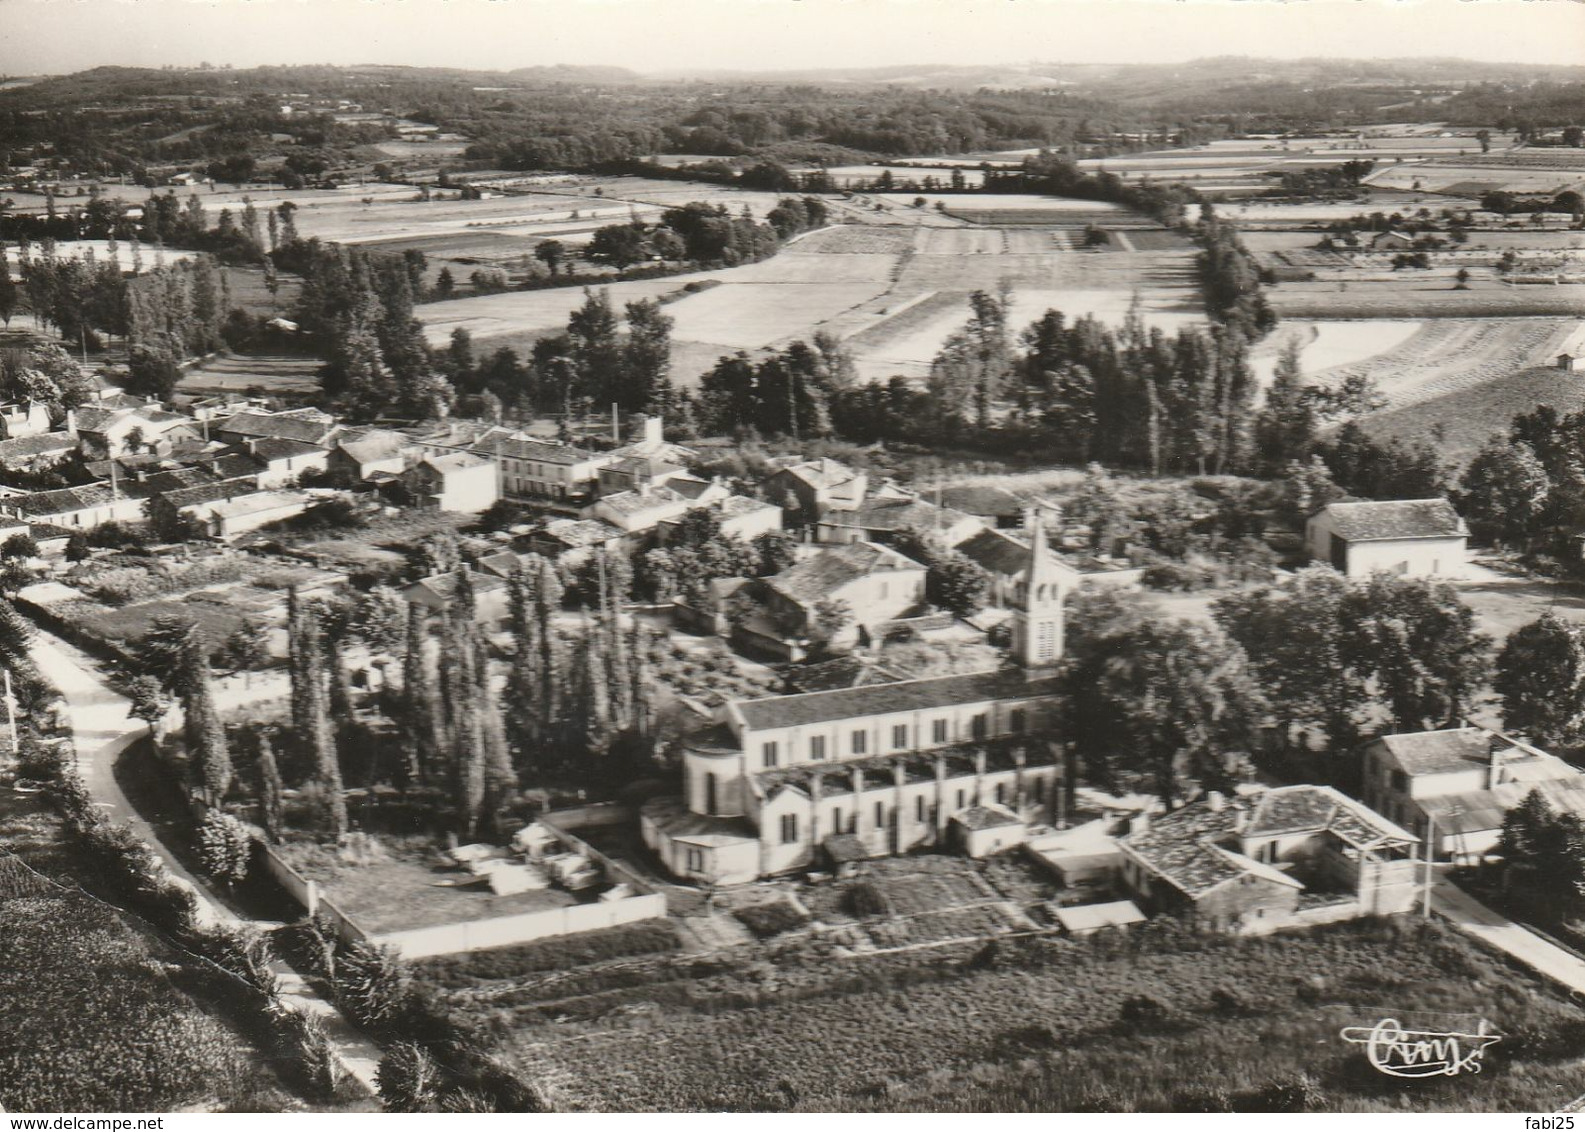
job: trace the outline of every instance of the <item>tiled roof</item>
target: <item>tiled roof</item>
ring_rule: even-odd
[[[915,499],[871,499],[852,511],[833,511],[821,518],[821,523],[838,526],[857,527],[873,530],[898,531],[909,528],[928,531],[940,526],[953,526],[971,517],[961,512]]]
[[[652,488],[645,492],[633,491],[625,491],[601,497],[600,503],[620,515],[635,515],[648,510],[662,508],[690,501],[688,497],[682,495],[663,485]]]
[[[474,444],[470,449],[477,454],[491,458],[498,456],[511,459],[531,461],[548,464],[569,465],[595,459],[595,453],[569,445],[533,439],[504,436],[488,439]]]
[[[220,518],[234,518],[308,503],[308,497],[302,493],[290,492],[253,492],[237,496],[216,505],[211,512],[213,516]]]
[[[852,481],[857,477],[858,473],[837,461],[827,458],[820,458],[790,465],[780,470],[795,477],[816,489],[824,489]]]
[[[779,510],[775,505],[762,500],[740,495],[731,495],[720,502],[719,507],[722,518],[731,518],[772,509]]]
[[[64,432],[46,433],[0,441],[0,463],[24,459],[44,454],[68,451],[77,447],[79,442],[77,438]]]
[[[854,653],[815,664],[792,666],[783,673],[784,682],[796,693],[827,691],[903,681],[905,677],[859,654]]]
[[[1331,517],[1333,529],[1338,536],[1350,542],[1419,538],[1442,538],[1468,536],[1467,526],[1445,498],[1414,500],[1342,502],[1329,504],[1322,512]]]
[[[972,515],[984,517],[998,517],[1019,515],[1032,501],[1028,498],[996,486],[987,485],[983,486],[959,486],[943,487],[938,494],[941,505]]]
[[[1244,874],[1245,870],[1236,856],[1217,851],[1215,842],[1232,836],[1237,812],[1232,806],[1216,812],[1205,802],[1195,802],[1172,813],[1153,817],[1148,828],[1119,838],[1119,846],[1165,880],[1192,897]]]
[[[73,418],[78,431],[100,432],[113,423],[131,416],[134,411],[132,408],[113,408],[92,405],[81,407],[74,412]]]
[[[430,455],[423,458],[423,463],[443,473],[467,470],[487,466],[490,462],[468,452],[453,452],[438,456]]]
[[[709,847],[716,847],[748,841],[758,841],[758,833],[745,818],[728,818],[697,814],[688,809],[681,799],[674,797],[663,797],[649,800],[640,807],[640,813],[671,839]]]
[[[291,459],[317,453],[322,455],[326,450],[323,445],[287,437],[264,437],[255,441],[251,446],[251,452],[257,459],[267,462]]]
[[[143,478],[126,483],[127,488],[146,495],[162,494],[213,482],[218,478],[211,470],[199,467],[183,467],[148,473]]]
[[[1489,761],[1493,736],[1481,728],[1466,727],[1455,729],[1382,736],[1377,742],[1387,751],[1406,774],[1413,776],[1468,769],[1472,766],[1485,766]]]
[[[249,477],[212,482],[161,493],[161,498],[165,504],[178,509],[223,501],[256,491],[257,482]]]
[[[453,570],[421,579],[410,587],[423,586],[443,599],[449,601],[455,596],[459,582],[457,575]],[[491,574],[469,571],[468,580],[476,597],[481,594],[496,591],[505,587],[507,583],[505,579]]]
[[[1248,820],[1242,833],[1248,837],[1327,830],[1357,846],[1371,846],[1386,841],[1417,841],[1413,834],[1331,787],[1310,785],[1295,785],[1267,790],[1256,797],[1250,806]]]
[[[117,497],[108,486],[95,484],[80,487],[59,489],[8,498],[4,502],[7,507],[16,509],[24,515],[45,515],[85,510],[93,507],[106,505],[114,501]]]
[[[1017,575],[1028,567],[1030,555],[1029,544],[1006,531],[994,529],[988,529],[979,532],[955,548],[990,573],[1009,577]]]
[[[680,466],[655,457],[647,456],[627,456],[608,465],[608,470],[629,475],[643,475],[656,476],[685,470]]]
[[[713,489],[723,491],[712,481],[688,474],[671,476],[663,485],[668,489],[692,500],[697,500]]]
[[[236,478],[248,476],[256,476],[259,470],[259,465],[249,454],[237,452],[228,452],[208,458],[203,462],[205,466],[222,478]]]
[[[559,542],[570,548],[599,545],[622,536],[622,532],[609,524],[596,520],[564,518],[553,520],[545,524],[543,535]]]
[[[733,706],[750,730],[796,726],[908,711],[927,710],[961,704],[1055,696],[1060,688],[1059,677],[1030,678],[1023,670],[1010,668],[983,672],[936,677],[861,687],[734,702]]]
[[[411,442],[400,433],[379,429],[371,429],[354,434],[343,436],[334,446],[360,465],[393,458],[400,456]]]
[[[275,414],[253,411],[246,411],[213,423],[211,431],[248,437],[290,439],[322,446],[339,430],[338,425],[284,413]]]
[[[862,578],[884,572],[911,571],[923,572],[925,567],[897,552],[873,543],[862,542],[826,548],[814,555],[765,580],[767,585],[778,593],[797,603],[808,604],[820,601],[840,587]]]

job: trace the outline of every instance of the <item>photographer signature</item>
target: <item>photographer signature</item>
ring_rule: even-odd
[[[1405,1029],[1396,1019],[1387,1018],[1370,1027],[1352,1026],[1343,1028],[1340,1035],[1348,1042],[1364,1045],[1367,1058],[1376,1069],[1389,1076],[1409,1078],[1457,1075],[1464,1072],[1479,1073],[1486,1050],[1500,1039],[1500,1035],[1490,1031],[1486,1019],[1480,1019],[1473,1033]]]

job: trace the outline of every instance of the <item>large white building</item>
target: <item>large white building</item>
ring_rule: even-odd
[[[640,814],[644,839],[674,875],[699,883],[728,884],[825,864],[856,846],[872,856],[943,843],[951,836],[953,819],[977,807],[1002,807],[1023,821],[1049,820],[1060,784],[1060,757],[1050,737],[1063,635],[1063,599],[1068,576],[1037,532],[1025,583],[1014,611],[1013,666],[976,673],[882,683],[725,704],[712,725],[690,736],[684,753],[683,795],[648,802]]]
[[[1406,576],[1459,576],[1467,558],[1468,527],[1445,498],[1414,500],[1337,502],[1327,505],[1306,522],[1306,544],[1310,558],[1329,563],[1347,577],[1363,577],[1377,571]]]

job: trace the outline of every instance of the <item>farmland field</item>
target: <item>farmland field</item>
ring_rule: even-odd
[[[1309,1073],[1317,1085],[1314,1107],[1323,1110],[1536,1110],[1573,1098],[1579,1012],[1531,976],[1513,971],[1440,926],[1402,921],[1351,924],[1253,939],[1185,936],[1159,924],[1121,940],[939,948],[874,957],[843,958],[802,943],[737,959],[685,957],[587,970],[564,980],[508,983],[486,1002],[458,995],[452,1001],[511,1029],[504,1050],[559,1110],[581,1111],[817,1111],[954,1109],[968,1111],[1172,1110],[1189,1081],[1210,1081],[1253,1106],[1260,1091]],[[1360,1067],[1361,1055],[1336,1035],[1355,1013],[1382,1001],[1383,993],[1426,1010],[1479,1011],[1502,1033],[1539,1035],[1506,1043],[1490,1073],[1440,1081],[1435,1088],[1400,1087]],[[1119,1014],[1123,1001],[1148,994],[1172,1023],[1132,1025]],[[1217,988],[1237,988],[1240,1022],[1232,1028],[1214,1007]]]
[[[970,291],[1012,288],[1014,326],[1020,329],[1050,308],[1120,321],[1137,292],[1145,319],[1169,329],[1204,319],[1190,248],[1183,239],[1127,212],[1094,204],[1029,197],[983,198],[984,207],[1039,211],[1041,227],[953,226],[919,223],[840,224],[793,240],[778,255],[757,264],[655,280],[620,282],[606,288],[615,307],[640,298],[676,296],[665,308],[674,323],[673,377],[690,384],[723,353],[780,346],[823,329],[850,343],[862,378],[922,377],[943,341],[965,319]],[[425,305],[422,314],[431,343],[444,342],[456,326],[466,326],[477,343],[517,345],[559,329],[584,298],[578,289],[556,289],[461,299]],[[1108,248],[1081,249],[1074,229],[1093,219],[1129,225]],[[684,295],[686,283],[709,279],[720,285]]]
[[[1449,271],[1428,278],[1426,272],[1368,281],[1285,282],[1268,291],[1269,302],[1283,319],[1309,319],[1522,318],[1527,316],[1578,317],[1585,311],[1585,284],[1539,285],[1505,285],[1492,280],[1475,280],[1468,289],[1455,289]]]
[[[1279,324],[1275,332],[1255,345],[1251,351],[1251,364],[1262,383],[1270,382],[1280,353],[1290,341],[1298,340],[1300,348],[1300,363],[1304,373],[1315,374],[1357,362],[1366,362],[1403,344],[1420,330],[1422,323],[1416,320],[1378,319],[1374,320],[1288,321]]]

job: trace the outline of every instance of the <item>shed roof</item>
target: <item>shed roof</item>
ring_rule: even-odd
[[[1333,529],[1340,538],[1352,542],[1406,539],[1468,537],[1468,528],[1446,498],[1412,500],[1333,502],[1321,512],[1330,517]]]
[[[1095,930],[1106,927],[1120,927],[1145,921],[1146,917],[1132,901],[1125,900],[1097,904],[1065,906],[1056,908],[1053,913],[1055,919],[1067,931],[1075,933]]]

